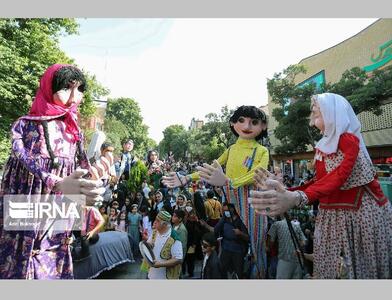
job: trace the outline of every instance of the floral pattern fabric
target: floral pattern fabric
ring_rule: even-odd
[[[77,165],[83,168],[89,169],[89,164],[81,144],[74,143],[65,130],[65,126],[62,120],[57,119],[47,122],[50,134],[50,142],[55,154],[59,159],[59,166],[56,170],[52,168],[50,159],[47,153],[43,129],[39,121],[19,119],[12,128],[12,149],[10,157],[5,166],[0,194],[0,218],[3,217],[3,195],[15,194],[34,195],[40,194],[46,195],[53,194],[52,189],[58,180],[71,174]],[[3,220],[0,219],[0,279],[72,279],[73,275],[70,248],[67,241],[71,234],[70,230],[64,231],[50,231],[42,238],[44,232],[39,230],[23,231],[6,231],[3,227]],[[34,255],[33,249],[38,248],[36,244],[41,238],[40,251]],[[76,164],[75,153],[81,153]]]

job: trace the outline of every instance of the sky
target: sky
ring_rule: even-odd
[[[80,26],[78,35],[64,37],[60,38],[60,46],[83,70],[95,75],[98,81],[110,90],[109,98],[124,97],[134,98],[139,104],[144,122],[149,128],[149,136],[159,143],[163,136],[162,132],[168,125],[181,124],[188,128],[192,118],[205,120],[205,115],[212,112],[219,113],[221,108],[226,105],[233,109],[241,105],[266,105],[268,100],[267,79],[291,65],[335,45],[356,34],[377,20],[375,19],[204,19],[200,18],[182,19],[105,19],[77,19]]]

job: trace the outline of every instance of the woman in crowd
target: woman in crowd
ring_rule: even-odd
[[[156,190],[160,188],[160,181],[163,175],[163,162],[159,159],[158,152],[154,150],[150,150],[147,155],[147,162],[148,174],[150,178],[150,183],[154,188]]]

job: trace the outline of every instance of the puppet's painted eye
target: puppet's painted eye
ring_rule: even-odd
[[[255,125],[253,126],[259,125],[260,121],[261,120],[255,119],[252,120],[252,125]]]
[[[245,122],[245,118],[241,117],[238,119],[238,122],[243,123]]]

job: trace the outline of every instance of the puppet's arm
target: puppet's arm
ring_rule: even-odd
[[[227,159],[228,159],[229,149],[226,149],[224,152],[217,160],[221,166],[224,165],[226,165]],[[192,181],[196,181],[200,179],[200,175],[199,172],[195,172],[187,176],[187,182]]]
[[[41,161],[36,157],[29,154],[24,146],[23,135],[24,130],[28,127],[24,120],[18,120],[14,125],[12,129],[12,152],[19,161],[24,165],[27,170],[36,176],[40,177],[45,184],[49,190],[52,190],[56,183],[60,181],[61,178],[53,174],[46,172],[41,169]],[[28,134],[34,138],[34,132],[32,132]]]

